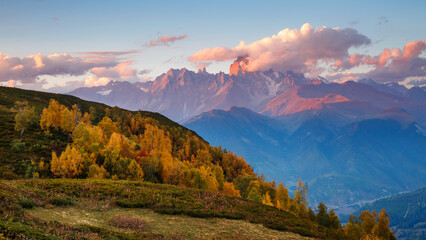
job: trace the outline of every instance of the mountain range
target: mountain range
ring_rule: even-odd
[[[227,149],[237,152],[245,158],[258,173],[263,173],[277,182],[282,181],[288,186],[295,186],[298,177],[309,184],[309,201],[315,205],[321,200],[331,207],[339,207],[425,186],[426,164],[426,91],[418,86],[410,89],[396,83],[381,84],[369,79],[339,83],[329,82],[324,78],[310,79],[293,72],[282,73],[270,70],[262,72],[245,72],[239,59],[231,65],[230,74],[221,73],[213,74],[207,73],[205,69],[195,72],[184,69],[179,70],[173,69],[157,77],[154,81],[133,83],[114,81],[104,86],[76,89],[69,94],[85,99],[133,110],[147,110],[161,113],[195,131],[213,145],[221,145]]]
[[[133,83],[113,81],[104,86],[79,88],[69,93],[70,94],[85,99],[104,103],[108,105],[121,107],[131,110],[137,110],[142,109],[161,113],[166,116],[178,122],[183,122],[201,113],[214,109],[226,109],[233,106],[245,107],[257,111],[267,102],[290,87],[307,81],[302,74],[298,74],[291,72],[284,73],[272,71],[260,72],[237,73],[236,75],[221,73],[213,74],[207,73],[205,69],[200,70],[196,73],[183,68],[182,70],[170,69],[168,72],[157,77],[154,81]]]

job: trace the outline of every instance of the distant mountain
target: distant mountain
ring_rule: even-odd
[[[341,84],[337,83],[327,83],[316,81],[310,83],[292,87],[288,89],[268,102],[260,112],[274,117],[286,115],[302,111],[309,110],[327,108],[331,108],[342,111],[346,111],[347,115],[351,115],[354,117],[360,116],[364,118],[381,109],[392,107],[398,107],[403,108],[411,114],[423,120],[426,120],[426,102],[419,101],[402,95],[394,95],[388,92],[381,91],[367,84],[350,81]],[[412,91],[407,90],[407,94]]]
[[[376,211],[378,213],[381,209],[385,209],[390,216],[390,226],[398,239],[426,239],[426,188],[422,188],[414,191],[395,195],[374,201],[364,205],[352,214],[358,216],[363,211],[368,209]]]
[[[112,106],[116,106],[132,110],[145,110],[159,112],[172,119],[181,122],[197,115],[203,112],[215,109],[220,109],[224,110],[234,106],[246,107],[252,109],[260,109],[263,104],[292,86],[306,82],[303,74],[298,74],[291,72],[283,73],[274,71],[238,73],[235,75],[229,75],[224,73],[212,74],[206,72],[205,69],[196,73],[183,68],[182,70],[171,69],[166,73],[159,76],[152,82],[143,83],[111,82],[105,86],[97,87],[86,87],[77,89],[69,93],[70,94],[88,100],[101,102]]]
[[[380,91],[385,92],[391,93],[391,94],[408,98],[415,101],[426,102],[426,87],[413,87],[409,89],[397,83],[394,83],[380,84],[370,79],[361,79],[358,83],[364,83],[369,85],[375,88]]]
[[[400,109],[388,109],[378,112],[374,118],[358,120],[343,125],[335,124],[332,113],[325,111],[310,111],[309,117],[300,117],[301,113],[289,115],[285,118],[274,119],[258,114],[247,109],[232,108],[227,111],[211,111],[200,115],[184,125],[195,131],[213,145],[221,144],[226,148],[240,153],[254,168],[258,173],[263,172],[267,176],[277,181],[284,181],[287,186],[294,186],[299,177],[308,183],[310,203],[316,205],[320,200],[333,207],[375,198],[406,190],[418,188],[426,185],[426,147],[426,137],[421,128],[411,115]]]

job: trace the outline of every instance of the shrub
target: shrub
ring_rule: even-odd
[[[18,202],[23,208],[30,209],[34,207],[35,205],[34,201],[31,199],[21,199],[23,200],[19,200]]]
[[[116,205],[120,207],[127,208],[147,208],[152,206],[153,205],[151,201],[147,200],[138,200],[132,201],[116,200]]]
[[[50,202],[51,202],[51,204],[58,206],[66,206],[73,205],[73,203],[71,199],[69,198],[65,198],[56,197],[52,198]]]

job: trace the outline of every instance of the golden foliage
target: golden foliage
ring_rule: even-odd
[[[232,182],[225,182],[223,186],[223,188],[222,193],[226,194],[230,196],[232,196],[241,197],[240,193],[237,189],[236,191],[234,185]]]
[[[67,146],[66,150],[61,154],[59,158],[57,156],[55,152],[52,152],[51,170],[54,175],[62,177],[72,178],[77,176],[82,173],[83,169],[83,159],[80,153],[77,149],[73,147]]]

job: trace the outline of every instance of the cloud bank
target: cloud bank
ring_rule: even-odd
[[[44,76],[78,76],[87,75],[83,80],[71,80],[65,83],[58,84],[51,88],[52,91],[61,92],[84,86],[88,87],[104,85],[113,80],[124,81],[122,80],[135,81],[139,81],[138,70],[131,68],[132,61],[119,61],[118,57],[124,55],[135,53],[135,51],[126,51],[124,52],[98,52],[78,53],[79,57],[74,57],[66,53],[43,56],[42,54],[31,55],[23,58],[12,57],[0,52],[0,85],[12,87],[18,86],[33,89],[43,89],[43,85],[49,83],[44,79],[40,79]],[[92,75],[87,76],[88,73]]]
[[[422,58],[420,55],[426,48],[426,44],[424,40],[419,40],[407,43],[402,50],[397,48],[391,49],[385,48],[382,53],[376,56],[363,55],[359,54],[352,54],[346,59],[336,61],[334,65],[337,70],[345,70],[362,65],[372,66],[374,69],[364,74],[356,74],[363,77],[371,78],[379,82],[401,82],[410,77],[426,77],[426,58]]]
[[[379,56],[371,56],[363,54],[349,54],[350,49],[370,45],[371,41],[368,37],[350,28],[341,29],[322,26],[314,29],[308,22],[299,29],[284,29],[277,34],[248,44],[242,41],[237,46],[232,48],[224,47],[206,48],[195,53],[188,59],[195,64],[203,63],[219,62],[244,58],[246,61],[243,67],[245,71],[263,71],[271,69],[284,72],[290,70],[314,76],[334,72],[324,77],[339,81],[364,77],[372,78],[377,81],[384,82],[399,82],[411,77],[426,77],[426,59],[420,56],[426,48],[425,40],[414,41],[407,43],[403,49],[385,49]],[[368,66],[366,72],[353,74],[350,70],[361,65]]]
[[[22,83],[35,83],[39,76],[45,75],[56,76],[62,75],[79,76],[84,74],[91,69],[99,67],[107,68],[115,66],[119,63],[109,59],[96,58],[86,59],[78,57],[73,57],[66,53],[60,54],[55,54],[44,56],[41,54],[37,54],[25,57],[26,58],[10,57],[0,51],[0,82],[7,82],[11,80],[17,81],[18,80]]]
[[[191,62],[213,61],[217,62],[236,59],[243,56],[247,57],[249,61],[246,67],[248,71],[253,71],[274,69],[280,71],[286,71],[291,70],[304,73],[315,72],[321,73],[323,70],[318,66],[321,61],[328,62],[344,58],[349,57],[348,50],[352,47],[357,47],[370,44],[371,40],[367,37],[350,28],[345,29],[324,27],[313,28],[310,24],[306,23],[299,29],[284,29],[277,34],[270,37],[266,37],[260,40],[247,45],[242,41],[235,48],[220,47],[204,49],[196,53],[189,58]]]

